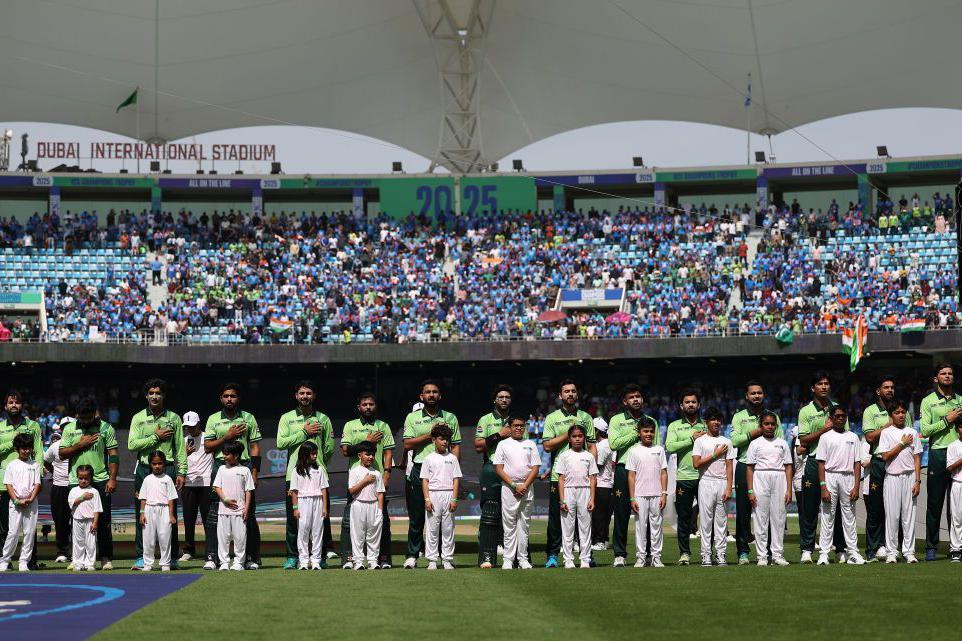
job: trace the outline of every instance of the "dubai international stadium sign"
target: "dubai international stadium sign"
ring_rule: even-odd
[[[41,141],[36,144],[37,159],[55,159],[68,160],[73,159],[114,160],[223,161],[277,161],[276,146],[272,144],[220,144],[174,143],[153,144],[142,142],[109,141],[89,143],[86,155],[81,156],[81,144],[77,142],[53,141]]]

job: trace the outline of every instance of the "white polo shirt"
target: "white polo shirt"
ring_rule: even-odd
[[[736,456],[735,449],[729,439],[723,436],[713,436],[706,434],[695,440],[692,451],[692,456],[711,457],[718,445],[726,444],[728,448],[725,454],[711,463],[706,467],[699,468],[700,478],[706,478],[725,481],[727,477],[726,470],[726,460],[734,460]]]
[[[893,458],[885,463],[886,473],[892,475],[898,475],[915,471],[914,455],[922,453],[921,440],[917,432],[912,428],[907,426],[900,429],[893,426],[884,429],[879,438],[878,452],[882,453],[887,452],[894,448],[906,434],[912,436],[911,444],[903,449]]]
[[[790,448],[785,440],[777,437],[769,439],[762,437],[753,440],[749,446],[747,453],[747,464],[754,465],[754,471],[779,471],[784,472],[785,465],[792,465],[792,456]]]
[[[238,464],[232,467],[224,465],[219,468],[213,483],[213,487],[222,489],[225,500],[234,499],[237,503],[236,508],[231,508],[221,501],[218,510],[218,515],[242,516],[245,505],[245,492],[255,490],[255,485],[250,471],[246,466]]]
[[[523,482],[533,466],[540,466],[541,462],[535,443],[530,440],[523,440],[519,441],[512,438],[508,438],[499,442],[491,462],[496,465],[503,465],[503,472],[514,482]]]
[[[421,479],[428,479],[430,491],[453,491],[454,479],[462,477],[458,459],[448,450],[444,455],[434,451],[426,457],[422,463],[421,473]]]
[[[177,500],[178,496],[174,482],[170,477],[164,474],[158,476],[151,473],[144,480],[138,494],[138,500],[146,500],[146,506],[167,505],[169,501]]]
[[[382,475],[375,467],[367,468],[360,464],[349,470],[348,483],[348,488],[352,487],[368,476],[374,476],[376,480],[375,483],[366,485],[353,499],[354,501],[369,502],[377,502],[377,494],[385,491]]]
[[[555,469],[559,475],[565,475],[564,484],[566,488],[574,488],[578,487],[585,488],[590,487],[590,476],[598,476],[598,467],[591,453],[584,450],[579,452],[569,449],[562,453],[557,459]]]
[[[664,448],[660,445],[646,446],[638,444],[629,449],[625,466],[626,470],[635,472],[635,483],[632,493],[632,497],[650,497],[662,495],[661,476],[661,471],[667,469],[667,458]]]
[[[297,491],[297,498],[314,497],[321,497],[323,494],[323,490],[329,487],[329,483],[327,475],[319,465],[317,468],[309,467],[307,475],[302,475],[295,470],[291,475],[290,486],[290,491]]]
[[[72,511],[73,519],[93,519],[94,515],[103,511],[102,504],[98,491],[92,485],[86,488],[76,486],[71,489],[68,495],[68,504]],[[87,492],[92,493],[92,498],[88,500],[83,501],[74,508],[74,502]]]
[[[819,440],[816,459],[824,462],[826,472],[853,474],[855,462],[859,459],[860,451],[858,435],[850,431],[838,432],[833,429],[822,435]]]
[[[25,462],[18,458],[11,461],[6,468],[3,477],[3,484],[12,486],[15,493],[18,499],[27,499],[36,485],[40,484],[41,480],[40,467],[38,463],[32,459]]]

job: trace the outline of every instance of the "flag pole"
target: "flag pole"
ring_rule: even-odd
[[[136,131],[137,145],[135,145],[135,153],[137,161],[137,174],[140,174],[140,155],[138,149],[141,137],[140,112],[141,113],[139,95],[139,86],[137,92],[137,98],[136,103],[137,107],[136,126]]]
[[[748,77],[747,92],[745,102],[747,114],[746,139],[746,166],[751,164],[750,144],[751,126],[751,75],[749,72]]]

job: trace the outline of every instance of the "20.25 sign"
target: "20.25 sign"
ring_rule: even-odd
[[[420,206],[419,215],[450,213],[454,211],[451,186],[445,185],[420,185],[416,191],[416,198]],[[481,212],[498,212],[497,185],[467,185],[462,188],[461,212],[471,215]]]

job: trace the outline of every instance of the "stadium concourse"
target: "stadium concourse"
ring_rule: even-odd
[[[359,219],[343,213],[294,212],[259,216],[233,211],[170,211],[157,213],[105,210],[32,215],[26,221],[0,217],[0,291],[42,290],[45,296],[46,330],[26,319],[0,319],[0,340],[89,341],[94,327],[101,340],[135,341],[144,336],[169,342],[234,343],[386,343],[539,339],[544,340],[774,334],[786,327],[796,334],[841,332],[863,313],[871,330],[898,329],[909,322],[930,329],[960,326],[952,197],[934,192],[931,199],[882,200],[869,215],[853,204],[804,209],[798,202],[762,209],[709,205],[669,208],[620,206],[616,210],[507,212],[454,216]],[[578,309],[547,323],[543,314],[556,308],[560,290],[615,289],[625,293],[619,313]]]

